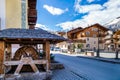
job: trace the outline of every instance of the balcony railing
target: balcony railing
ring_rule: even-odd
[[[108,39],[112,38],[112,35],[109,35],[104,38],[104,39]]]
[[[73,39],[73,42],[77,42],[86,43],[86,40],[84,39],[85,40],[81,39]]]

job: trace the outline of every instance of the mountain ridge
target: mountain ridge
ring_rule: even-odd
[[[105,27],[113,31],[115,31],[119,29],[120,29],[120,16],[110,22],[104,25]]]

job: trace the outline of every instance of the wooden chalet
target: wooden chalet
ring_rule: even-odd
[[[114,32],[113,37],[114,48],[117,49],[119,49],[120,51],[120,30],[116,30],[118,31]]]
[[[105,48],[103,47],[104,43],[104,42],[103,38],[107,35],[105,34],[106,32],[107,30],[108,32],[108,29],[104,27],[97,23],[95,24],[94,24],[85,28],[82,29],[81,27],[71,30],[67,32],[68,36],[68,37],[71,41],[71,42],[75,43],[76,47],[78,43],[79,45],[79,43],[84,45],[83,48],[84,49],[91,49],[98,48],[98,36],[99,38],[99,43],[101,47],[101,48]]]
[[[46,72],[49,72],[50,68],[50,44],[55,43],[61,42],[67,39],[64,38],[59,36],[58,36],[54,34],[52,34],[46,31],[41,29],[36,29],[38,30],[34,29],[4,29],[6,30],[1,30],[0,33],[0,76],[4,76],[8,71],[10,71],[13,66],[17,65],[17,67],[14,73],[14,75],[18,75],[23,68],[24,70],[28,70],[29,68],[24,69],[24,65],[28,65],[31,66],[31,67],[34,72],[38,72],[38,73],[40,72],[38,66],[35,65],[43,65],[43,69],[44,68]],[[19,44],[21,47],[14,53],[14,57],[12,59],[11,54],[12,54],[11,49],[12,48],[11,45],[14,44]],[[38,51],[37,47],[37,44],[43,44],[43,48],[44,54],[43,52],[44,56],[41,58],[40,59]]]
[[[77,37],[76,33],[82,30],[84,28],[79,27],[74,29],[73,29],[67,32],[67,35],[69,39],[73,39],[77,38]]]
[[[110,31],[110,34],[109,31],[105,38],[105,42],[106,48],[105,46],[106,50],[105,48],[106,51],[115,52],[117,50],[115,49],[120,49],[120,30],[116,30],[118,31]],[[111,34],[111,32],[112,32],[112,33]]]

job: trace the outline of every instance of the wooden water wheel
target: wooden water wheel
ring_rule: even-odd
[[[38,53],[32,46],[24,46],[20,48],[15,52],[15,54],[13,60],[20,60],[22,56],[25,57],[32,57],[33,60],[35,60],[39,58]]]
[[[24,46],[20,48],[19,48],[15,53],[13,60],[16,61],[23,61],[23,63],[27,63],[25,60],[25,59],[29,61],[36,60],[40,59],[39,58],[38,53],[32,46]],[[27,64],[23,66],[22,64],[23,68],[22,66],[20,70],[23,72],[29,72],[33,71],[33,70],[29,64]],[[12,66],[12,68],[9,72],[11,73],[12,70],[14,72],[17,67],[16,65],[14,66]],[[36,67],[39,65],[36,66],[34,65],[31,66],[33,66],[37,69]],[[36,71],[37,71],[38,70],[36,70]]]

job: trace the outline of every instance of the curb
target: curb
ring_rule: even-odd
[[[95,60],[98,60],[99,61],[112,63],[116,64],[120,64],[120,60],[119,59],[115,61],[116,60],[112,61],[114,60],[109,60],[105,58],[101,58],[93,57],[89,57],[85,56],[87,57],[83,56],[78,56],[76,57],[83,58]]]

